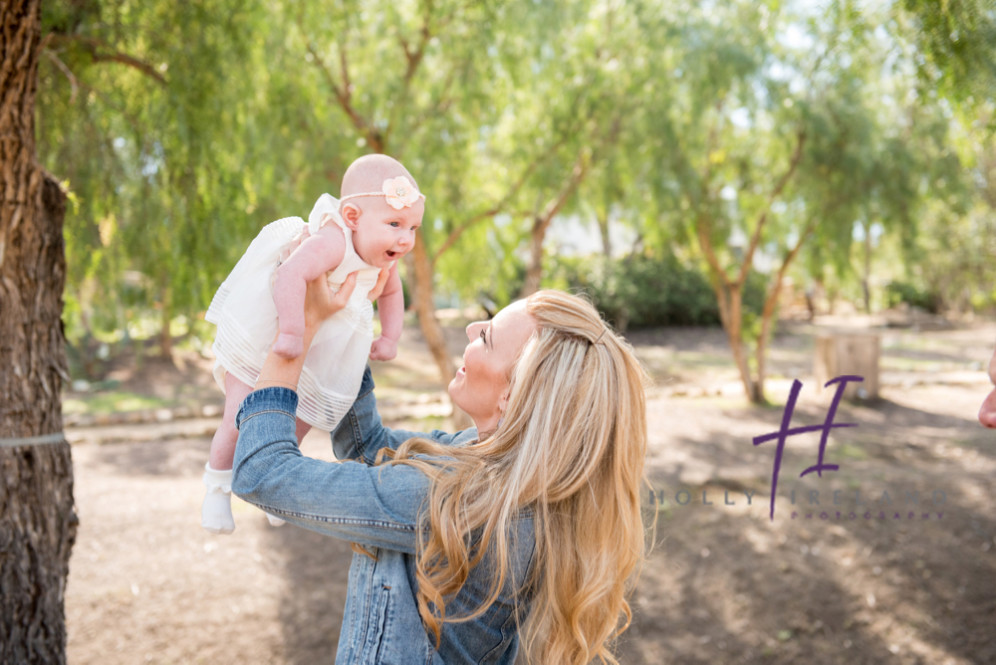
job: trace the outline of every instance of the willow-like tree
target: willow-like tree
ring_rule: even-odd
[[[250,193],[254,175],[269,165],[282,166],[274,159],[250,161],[258,150],[263,155],[281,137],[271,124],[256,133],[256,110],[266,101],[254,93],[265,70],[253,33],[267,28],[261,3],[226,0],[180,3],[109,0],[90,2],[51,1],[43,6],[43,51],[40,65],[39,154],[68,184],[74,200],[66,230],[69,264],[67,325],[90,335],[124,330],[152,312],[158,313],[160,349],[168,357],[171,346],[170,322],[180,314],[192,318],[205,307],[208,298],[253,234]]]
[[[673,20],[644,21],[647,48],[662,53],[674,68],[653,92],[652,109],[641,126],[650,146],[651,161],[666,167],[643,182],[658,200],[674,202],[672,211],[657,205],[661,218],[674,220],[685,229],[689,246],[705,267],[714,288],[722,323],[748,400],[765,402],[766,354],[784,278],[804,248],[817,246],[830,261],[849,262],[855,223],[883,222],[900,233],[913,233],[917,204],[941,181],[917,153],[924,131],[914,123],[902,98],[895,99],[889,77],[912,77],[912,69],[900,63],[891,74],[882,73],[883,41],[874,33],[874,18],[861,15],[847,2],[832,4],[826,13],[799,16],[777,2],[740,2],[707,9],[691,7]],[[750,276],[757,274],[766,286],[760,317],[744,309],[744,293]]]
[[[571,106],[590,92],[581,79],[573,84],[577,95],[566,89],[571,76],[596,58],[587,42],[569,53],[558,44],[568,28],[583,33],[590,2],[564,3],[554,6],[521,1],[490,5],[449,0],[422,0],[418,2],[348,3],[334,11],[311,10],[301,5],[286,5],[284,12],[295,49],[285,51],[288,62],[302,62],[311,75],[300,79],[296,95],[329,122],[329,133],[348,133],[356,146],[344,156],[350,158],[364,151],[386,152],[405,161],[428,196],[427,216],[406,271],[420,325],[445,383],[455,369],[434,312],[438,283],[467,296],[488,283],[489,276],[506,268],[514,258],[503,253],[532,232],[534,248],[540,247],[547,228],[584,177],[588,158],[585,106]],[[542,252],[533,262],[533,282],[538,284]],[[512,232],[497,248],[502,232],[498,225]],[[308,181],[329,187],[311,174]],[[338,114],[328,117],[326,108],[335,108]],[[326,163],[343,158],[329,154]]]
[[[41,39],[39,0],[0,1],[0,283],[0,396],[0,529],[0,663],[65,663],[66,638],[64,600],[69,559],[78,523],[73,509],[71,449],[63,436],[60,389],[66,370],[61,320],[65,265],[62,231],[66,197],[58,183],[40,167],[35,150],[35,102]]]

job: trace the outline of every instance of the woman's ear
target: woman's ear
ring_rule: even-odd
[[[347,203],[342,206],[341,215],[345,223],[352,231],[356,231],[358,227],[358,221],[362,214],[361,208],[352,203]]]

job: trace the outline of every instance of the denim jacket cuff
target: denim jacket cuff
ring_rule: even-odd
[[[241,430],[242,423],[253,416],[265,412],[279,412],[288,414],[294,419],[298,402],[298,396],[296,392],[287,388],[274,386],[260,389],[249,394],[242,403],[236,418],[236,427]]]

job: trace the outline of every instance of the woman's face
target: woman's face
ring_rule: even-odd
[[[506,399],[510,373],[520,351],[536,328],[536,323],[526,310],[525,301],[518,301],[501,310],[491,321],[474,322],[467,326],[468,344],[463,355],[464,364],[458,371],[448,387],[448,392],[456,405],[470,415],[481,432],[491,431],[495,429]]]

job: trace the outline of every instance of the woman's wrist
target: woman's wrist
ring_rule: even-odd
[[[302,351],[297,357],[290,359],[285,358],[270,350],[254,386],[255,390],[270,387],[283,387],[296,391],[305,359],[316,331],[307,327],[304,334]]]
[[[272,387],[282,387],[297,391],[297,384],[272,379],[265,377],[260,377],[256,382],[255,387],[254,385],[255,390]]]
[[[356,284],[356,273],[352,272],[347,276],[334,296],[330,291],[326,276],[322,275],[308,282],[305,303],[305,329],[303,337],[302,352],[294,358],[289,359],[275,353],[271,347],[255,385],[255,389],[274,386],[280,386],[296,390],[305,359],[315,334],[325,320],[346,306]]]

